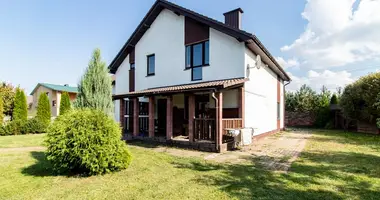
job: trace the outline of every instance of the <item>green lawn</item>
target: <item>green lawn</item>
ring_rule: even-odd
[[[50,167],[41,151],[8,151],[0,152],[0,199],[293,199],[380,199],[380,137],[334,131],[313,131],[313,137],[309,139],[305,149],[300,158],[293,164],[289,173],[283,174],[267,171],[260,167],[255,160],[247,160],[246,164],[221,165],[194,158],[180,158],[142,148],[130,147],[134,157],[132,164],[127,170],[102,176],[90,177],[78,177],[56,176],[52,175]],[[4,137],[0,137],[0,144],[4,144]],[[41,138],[39,135],[31,135]],[[28,145],[22,142],[23,146]]]
[[[27,147],[42,146],[43,140],[43,136],[44,138],[45,134],[28,134],[30,135],[26,135],[8,136],[0,136],[0,148],[4,148],[21,147]]]

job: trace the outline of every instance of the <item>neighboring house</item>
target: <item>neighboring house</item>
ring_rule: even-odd
[[[157,0],[109,66],[110,70],[116,77],[114,89],[115,111],[115,117],[120,123],[128,138],[135,139],[145,139],[163,141],[175,144],[186,145],[203,150],[212,151],[224,151],[232,137],[226,135],[228,128],[241,128],[245,127],[255,129],[253,138],[259,138],[278,131],[284,127],[284,82],[289,82],[290,78],[255,35],[246,32],[241,29],[241,17],[243,12],[240,8],[224,13],[226,23],[222,23],[164,0]]]
[[[64,92],[68,92],[71,101],[75,100],[76,96],[78,92],[78,88],[76,87],[72,87],[66,84],[67,85],[60,85],[44,83],[38,83],[36,87],[33,90],[30,95],[34,96],[33,97],[33,99],[32,110],[36,110],[38,103],[38,99],[40,94],[45,92],[48,96],[50,102],[51,110],[52,117],[55,117],[59,115],[60,102],[61,98],[61,94]]]

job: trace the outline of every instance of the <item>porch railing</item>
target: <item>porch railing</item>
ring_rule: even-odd
[[[223,135],[226,135],[227,134],[227,130],[224,129],[240,128],[244,128],[242,126],[243,122],[242,118],[224,118],[226,119],[222,119]]]
[[[194,121],[194,139],[199,140],[210,140],[214,141],[215,139],[216,130],[215,119],[199,118],[195,118]]]

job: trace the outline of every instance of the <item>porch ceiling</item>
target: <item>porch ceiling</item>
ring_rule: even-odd
[[[249,79],[245,78],[236,78],[234,79],[216,80],[214,81],[200,82],[189,84],[187,84],[171,86],[155,88],[151,88],[138,91],[130,92],[125,94],[113,95],[113,99],[119,99],[131,97],[147,96],[151,95],[160,94],[165,94],[176,93],[187,92],[210,89],[222,89],[231,87],[243,84],[245,82]]]

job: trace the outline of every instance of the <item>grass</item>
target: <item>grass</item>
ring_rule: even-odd
[[[255,160],[248,160],[243,164],[225,165],[208,162],[195,158],[180,158],[142,148],[130,147],[134,157],[132,164],[127,170],[106,175],[93,177],[81,177],[53,176],[50,166],[46,160],[42,151],[28,151],[0,152],[0,199],[293,199],[379,199],[380,193],[380,137],[335,131],[329,131],[315,130],[299,159],[292,164],[291,171],[286,174],[276,173],[265,170],[259,166]],[[4,144],[3,137],[0,137],[0,144]]]
[[[0,148],[4,148],[21,147],[27,147],[42,146],[43,140],[43,136],[44,138],[45,134],[27,134],[29,135],[25,135],[7,136],[0,136]]]

